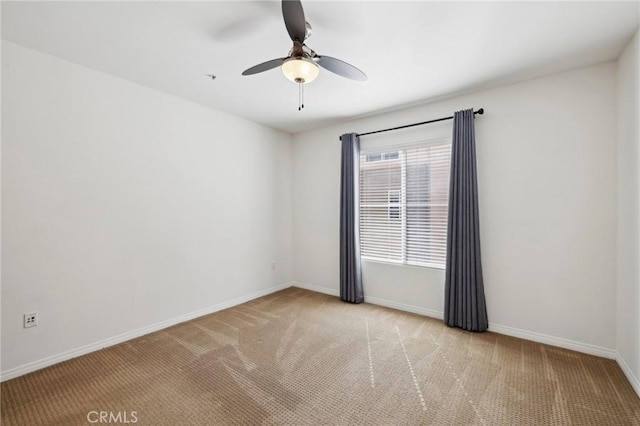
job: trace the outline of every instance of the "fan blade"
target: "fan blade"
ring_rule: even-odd
[[[282,0],[282,12],[286,28],[292,41],[304,42],[306,35],[306,22],[303,9],[300,0]]]
[[[287,58],[280,58],[267,61],[262,63],[254,66],[244,71],[241,75],[250,75],[260,73],[277,67],[281,65]]]
[[[365,73],[352,65],[338,59],[326,56],[316,56],[314,59],[316,63],[329,71],[349,79],[361,81],[366,81],[367,77]]]

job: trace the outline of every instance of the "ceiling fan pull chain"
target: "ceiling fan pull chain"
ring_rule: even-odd
[[[299,106],[298,110],[301,111],[304,107],[304,92],[303,83],[301,82],[299,82]]]

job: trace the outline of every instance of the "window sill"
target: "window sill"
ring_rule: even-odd
[[[374,263],[388,265],[403,267],[423,269],[434,269],[444,271],[446,267],[440,266],[424,264],[414,264],[402,262],[398,262],[382,260],[369,258],[365,257],[361,257],[361,260],[364,262]]]

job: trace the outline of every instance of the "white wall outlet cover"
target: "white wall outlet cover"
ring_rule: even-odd
[[[38,316],[37,312],[30,312],[24,314],[23,324],[25,329],[26,328],[33,327],[38,325]]]

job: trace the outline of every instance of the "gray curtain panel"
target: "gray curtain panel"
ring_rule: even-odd
[[[340,139],[342,144],[341,179],[340,224],[340,296],[341,300],[353,303],[360,303],[364,301],[361,271],[360,244],[359,215],[359,159],[360,153],[359,138],[356,133],[342,135]]]
[[[445,283],[445,324],[471,331],[486,331],[488,326],[481,260],[475,144],[474,119],[473,109],[455,112],[453,124],[447,238],[446,276]]]

